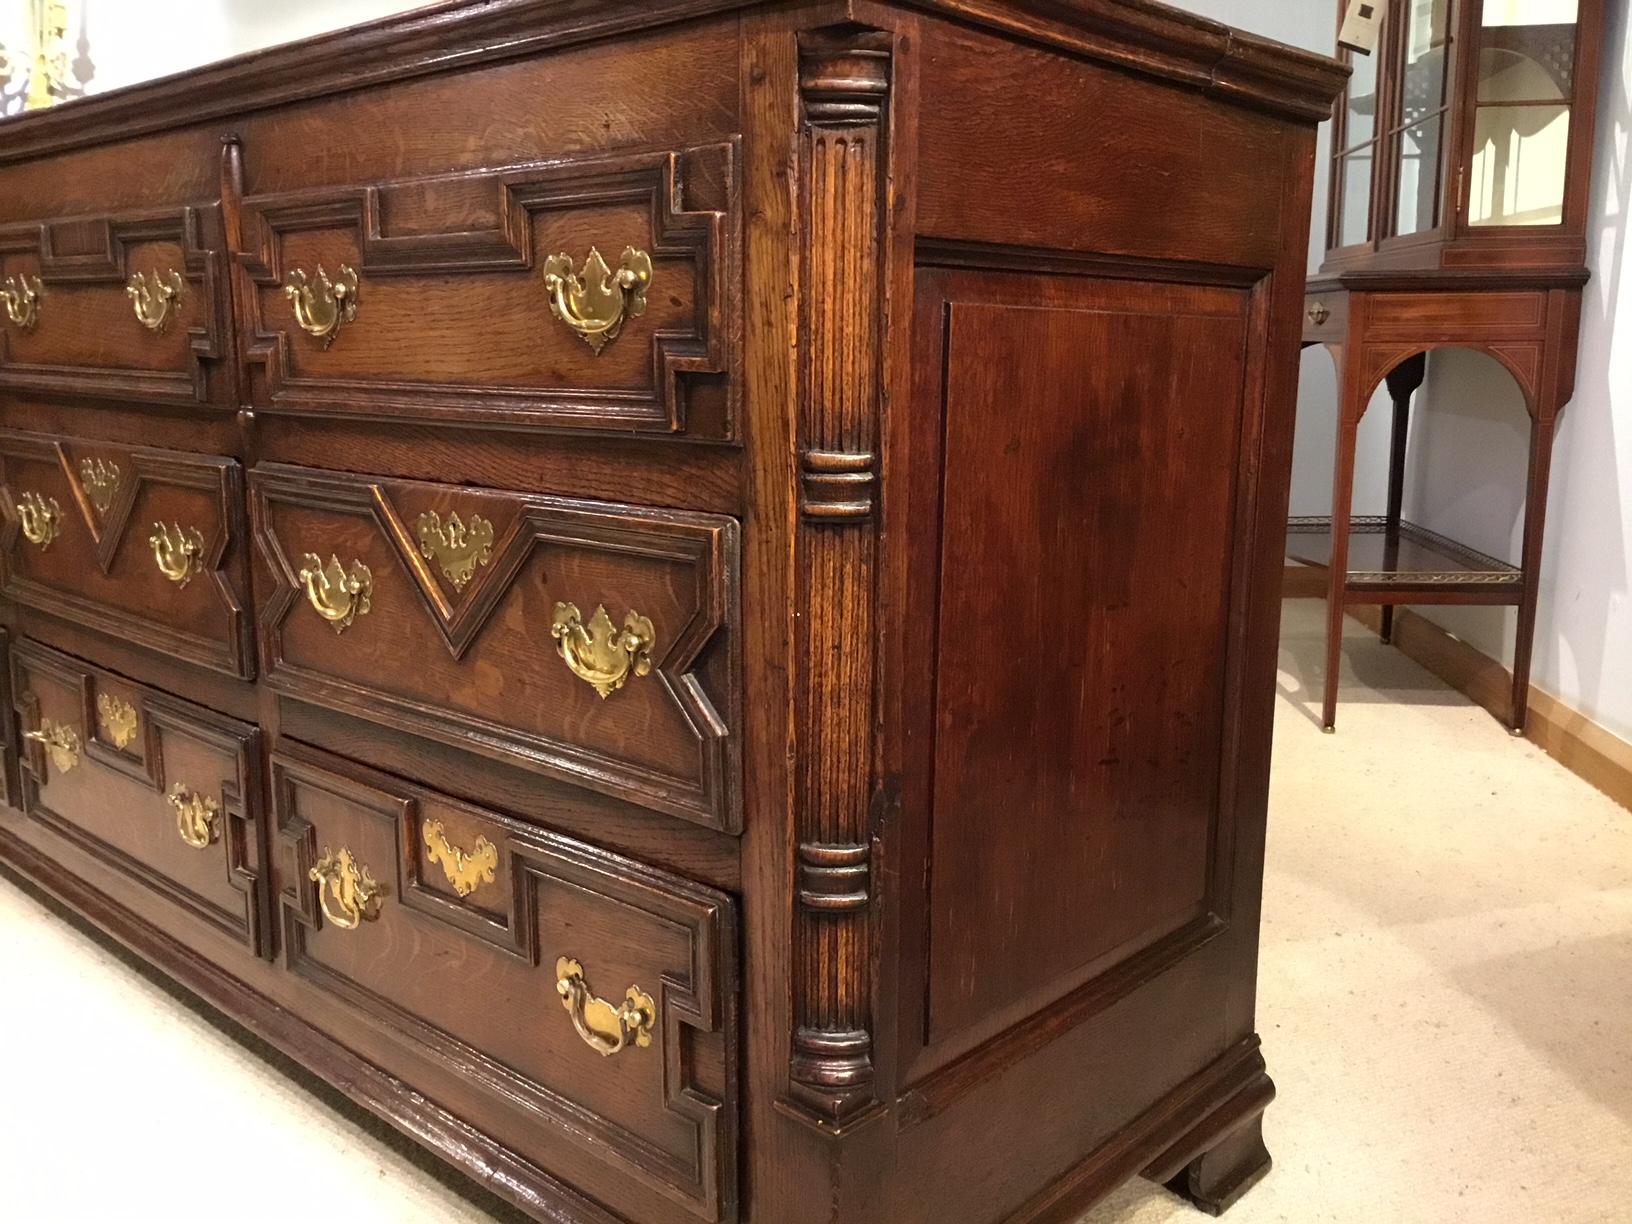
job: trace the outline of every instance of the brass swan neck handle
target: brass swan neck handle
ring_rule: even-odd
[[[633,1043],[639,1049],[652,1045],[652,1030],[657,1020],[657,1007],[652,997],[633,984],[627,991],[624,1002],[617,1006],[593,995],[586,981],[581,963],[571,957],[560,957],[556,966],[558,992],[577,1032],[584,1042],[604,1057],[615,1055]]]
[[[172,269],[162,273],[155,270],[150,276],[137,272],[127,281],[126,292],[131,300],[136,318],[147,329],[156,334],[163,334],[172,318],[172,307],[179,303],[184,291],[184,281],[180,273]]]
[[[22,330],[31,330],[38,323],[40,299],[45,295],[40,277],[21,274],[6,277],[0,284],[0,301],[10,322]]]
[[[592,246],[581,273],[574,273],[572,257],[564,252],[546,259],[543,270],[545,286],[551,297],[551,312],[580,336],[597,356],[620,333],[625,319],[642,315],[646,308],[646,293],[653,276],[653,263],[649,254],[632,246],[624,248],[617,270],[610,269],[597,249]]]
[[[350,265],[340,264],[335,280],[331,280],[320,263],[313,276],[297,267],[291,271],[284,290],[292,305],[297,324],[306,333],[321,340],[325,349],[335,342],[343,325],[355,321],[358,304],[358,275]]]
[[[576,604],[561,602],[554,606],[551,632],[558,644],[558,651],[572,672],[596,690],[604,699],[623,687],[631,675],[638,677],[650,674],[655,633],[651,620],[632,609],[627,615],[622,629],[616,629],[603,604],[598,607],[586,626]]]

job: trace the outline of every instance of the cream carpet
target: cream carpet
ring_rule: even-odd
[[[1235,1224],[1629,1221],[1632,1217],[1632,817],[1363,630],[1352,625],[1337,736],[1317,729],[1321,604],[1289,602],[1283,640],[1258,1024],[1280,1095],[1265,1120],[1276,1169],[1226,1217]],[[21,1224],[329,1220],[358,1224],[464,1224],[517,1217],[312,1082],[286,1079],[287,1063],[240,1040],[10,885],[0,880],[0,1032],[6,1067],[0,1117],[1,1218]],[[1095,1224],[1153,1224],[1204,1219],[1159,1188],[1136,1182],[1088,1217]],[[273,1176],[249,1170],[252,1151]]]

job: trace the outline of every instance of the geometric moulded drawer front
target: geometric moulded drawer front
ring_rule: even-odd
[[[249,679],[254,673],[252,631],[243,582],[244,516],[240,466],[230,458],[0,430],[0,487],[6,519],[0,530],[0,592],[15,602],[227,675]]]
[[[276,871],[285,966],[332,1001],[307,1018],[321,1026],[365,1023],[395,1035],[411,1055],[459,1077],[438,1102],[631,1219],[720,1221],[734,1218],[736,1141],[735,916],[730,898],[679,877],[301,745],[285,744],[273,757]]]
[[[265,465],[251,473],[260,598],[260,649],[265,680],[282,693],[517,764],[644,807],[726,832],[740,831],[738,527],[729,517]]]
[[[172,206],[149,211],[82,216],[0,227],[0,286],[13,292],[11,311],[0,316],[0,390],[28,393],[63,393],[187,408],[229,402],[227,287],[222,271],[219,209]]]
[[[280,413],[655,433],[723,441],[734,439],[740,383],[736,312],[737,151],[731,143],[685,149],[572,158],[374,184],[329,186],[246,199],[244,280],[253,402]]]
[[[162,902],[159,921],[181,934],[203,928],[264,955],[267,893],[262,862],[259,730],[246,724],[122,678],[26,639],[12,646],[12,692],[21,750],[21,808],[25,815]]]

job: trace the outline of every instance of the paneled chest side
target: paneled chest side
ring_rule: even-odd
[[[1252,1024],[1274,641],[1314,132],[1339,82],[1333,65],[1141,1],[764,4],[757,1],[452,4],[0,124],[0,758],[0,861],[540,1220],[826,1222],[1065,1220],[1140,1171],[1218,1209],[1268,1167],[1257,1122],[1272,1092]]]

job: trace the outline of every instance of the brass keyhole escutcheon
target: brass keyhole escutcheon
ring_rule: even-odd
[[[583,967],[575,958],[563,957],[557,960],[557,989],[580,1037],[601,1055],[609,1057],[622,1051],[631,1043],[640,1048],[650,1047],[657,1016],[656,1005],[652,997],[636,986],[630,986],[622,1004],[615,1005],[592,994],[584,977]]]
[[[484,836],[479,836],[471,849],[467,851],[453,844],[447,836],[442,821],[425,819],[422,829],[423,840],[428,849],[428,860],[434,863],[440,863],[449,882],[459,897],[469,897],[482,883],[493,883],[498,862],[497,848]]]
[[[576,333],[598,354],[619,334],[626,319],[642,315],[646,308],[646,293],[653,276],[653,264],[649,254],[632,246],[624,248],[617,270],[610,269],[597,249],[592,246],[581,273],[574,272],[572,258],[566,251],[546,259],[543,270],[545,286],[551,297],[551,312]]]
[[[320,904],[325,917],[337,927],[348,930],[356,929],[363,921],[377,920],[383,889],[367,867],[360,864],[348,847],[343,847],[337,852],[325,846],[321,857],[308,873],[310,880],[318,885]]]
[[[490,561],[495,532],[492,522],[474,514],[467,524],[456,512],[451,511],[445,523],[437,512],[429,511],[419,516],[416,526],[421,555],[428,560],[436,561],[455,589],[462,591],[469,582],[476,568]]]
[[[180,273],[172,269],[162,273],[155,270],[150,276],[140,272],[133,274],[127,283],[126,291],[132,303],[135,316],[142,326],[156,334],[163,334],[173,316],[173,307],[179,303],[184,291],[184,281]]]
[[[110,693],[98,693],[96,704],[98,724],[104,738],[118,749],[124,749],[134,740],[138,726],[138,714],[133,706]]]
[[[120,482],[121,472],[118,464],[99,458],[88,458],[81,461],[79,468],[81,483],[88,498],[99,515],[105,515],[110,507]]]

